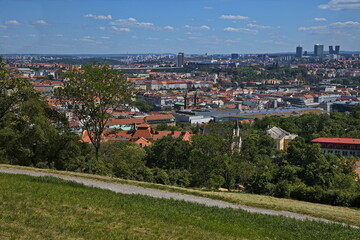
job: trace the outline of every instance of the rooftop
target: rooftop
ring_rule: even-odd
[[[321,138],[317,138],[311,141],[313,143],[325,143],[342,144],[347,144],[360,145],[360,139],[346,138],[336,138],[320,137]]]

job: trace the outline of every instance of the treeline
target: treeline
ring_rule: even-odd
[[[228,70],[228,74],[231,74],[233,77],[232,81],[240,83],[249,82],[260,81],[264,79],[277,79],[285,81],[288,80],[293,80],[296,78],[303,81],[310,81],[307,74],[308,70],[302,67],[297,68],[283,67],[278,67],[275,65],[270,67],[265,68],[253,67],[240,67],[235,70]]]

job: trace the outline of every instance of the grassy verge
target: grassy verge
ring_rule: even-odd
[[[86,187],[80,184],[51,177],[33,177],[22,175],[0,174],[0,239],[330,239],[359,239],[360,231],[339,225],[307,221],[302,221],[275,216],[269,216],[230,209],[222,209],[179,201],[153,198],[144,196],[119,194],[106,190]]]
[[[242,205],[270,209],[293,212],[313,216],[353,225],[360,226],[360,210],[351,208],[331,206],[329,205],[312,203],[288,199],[278,198],[261,195],[241,193],[223,192],[209,191],[183,188],[150,183],[133,181],[101,176],[79,173],[40,169],[7,165],[0,165],[0,167],[4,167],[20,169],[54,173],[62,175],[73,176],[95,179],[104,181],[135,185],[143,187],[159,189],[171,192],[175,192],[189,194],[211,198]]]

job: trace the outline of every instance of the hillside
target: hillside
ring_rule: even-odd
[[[360,210],[356,208],[342,207],[301,201],[289,199],[272,197],[263,195],[231,192],[210,191],[203,189],[195,189],[178,187],[151,183],[146,182],[126,180],[122,179],[96,175],[72,172],[18,166],[10,165],[0,164],[0,171],[10,172],[13,171],[25,172],[40,175],[51,175],[71,180],[77,179],[88,180],[118,184],[125,184],[129,186],[136,186],[148,189],[146,193],[151,193],[151,196],[154,196],[154,189],[165,191],[170,194],[175,193],[204,197],[230,203],[243,208],[253,207],[266,210],[267,209],[271,210],[278,214],[286,215],[290,212],[300,214],[300,217],[305,215],[310,217],[320,218],[356,226],[360,227]],[[174,199],[174,194],[170,196]],[[181,197],[177,199],[183,199]]]
[[[110,191],[86,187],[77,183],[69,182],[51,177],[33,177],[21,175],[12,175],[0,173],[0,201],[2,205],[0,209],[0,230],[1,238],[10,239],[130,239],[225,239],[233,238],[250,239],[326,239],[356,239],[360,237],[359,230],[345,227],[340,225],[290,219],[282,217],[261,215],[237,210],[208,207],[197,204],[173,200],[159,199],[143,196],[118,194]]]

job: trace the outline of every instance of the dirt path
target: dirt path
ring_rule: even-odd
[[[0,173],[21,174],[33,176],[50,176],[83,184],[87,186],[110,190],[117,193],[128,194],[137,194],[144,195],[157,198],[162,198],[180,200],[196,203],[202,204],[208,206],[213,206],[221,208],[228,208],[239,209],[250,212],[263,214],[270,215],[274,215],[287,217],[302,220],[306,220],[319,221],[329,223],[337,223],[332,221],[320,218],[313,217],[290,212],[286,211],[280,211],[265,209],[251,207],[233,204],[218,200],[178,193],[174,193],[161,190],[140,187],[138,186],[115,183],[111,183],[103,181],[83,178],[79,177],[71,176],[66,176],[58,174],[16,169],[6,168],[0,167]],[[350,226],[354,228],[360,229],[360,227],[354,226]]]

